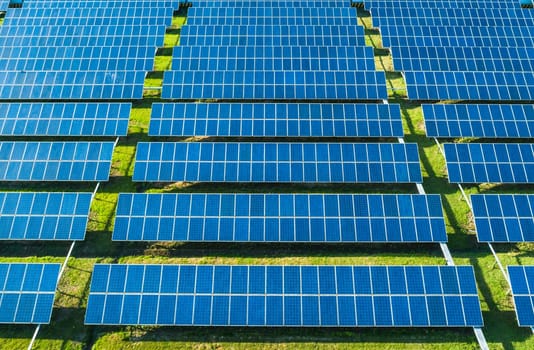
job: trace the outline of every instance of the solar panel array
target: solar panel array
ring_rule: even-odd
[[[55,102],[49,103],[33,103],[0,103],[0,135],[5,136],[126,136],[132,103],[59,103]]]
[[[383,45],[392,49],[392,54],[395,68],[404,72],[406,78],[408,98],[418,100],[501,100],[530,101],[534,99],[534,77],[532,73],[531,61],[534,33],[533,29],[534,17],[531,12],[521,9],[517,2],[484,1],[481,5],[470,1],[455,1],[451,2],[439,1],[371,1],[364,2],[366,6],[371,12],[374,25],[380,28]]]
[[[74,193],[16,192],[0,192],[0,240],[84,240],[92,196],[92,193]]]
[[[138,142],[133,181],[172,182],[182,181],[227,182],[237,182],[350,183],[358,182],[369,183],[421,183],[422,178],[417,145],[412,143],[261,143],[231,143],[225,142],[213,143],[205,142],[199,143],[185,142],[171,143],[149,142]]]
[[[402,137],[403,133],[400,107],[394,104],[318,104],[296,103],[290,104],[278,103],[153,103],[148,134],[152,136],[252,136],[263,137],[267,136],[282,137],[296,136],[325,137]]]
[[[114,146],[114,142],[12,142],[2,141],[0,145],[0,181],[107,181],[109,177],[112,155]]]
[[[449,327],[482,326],[482,318],[472,266],[295,266],[147,265],[119,265],[97,264],[94,269],[88,302],[85,323],[91,325],[169,325],[202,326],[337,327]]]
[[[534,105],[521,104],[422,104],[422,111],[424,116],[427,136],[432,137],[440,137],[444,138],[459,137],[502,138],[531,138],[534,134]]]
[[[534,327],[534,266],[508,266],[508,270],[516,313],[519,326]]]
[[[35,324],[46,324],[50,322],[54,299],[61,264],[45,263],[47,264],[31,263],[0,263],[0,323]]]
[[[468,143],[454,144],[448,143],[444,145],[445,156],[450,183],[534,183],[534,144],[490,144]]]
[[[534,195],[518,194],[480,194],[471,196],[472,205],[478,240],[481,242],[534,242]]]
[[[233,242],[327,242],[334,243],[345,242],[447,242],[440,197],[436,195],[346,195],[324,194],[139,194],[120,194],[118,202],[113,234],[113,240]]]

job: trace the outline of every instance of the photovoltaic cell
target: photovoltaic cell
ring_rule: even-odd
[[[118,265],[96,264],[93,273],[85,321],[89,325],[166,325],[197,326],[322,327],[479,327],[483,324],[472,266],[312,266],[146,265]]]
[[[145,71],[82,71],[78,72],[70,71],[35,71],[31,72],[11,71],[0,71],[0,100],[23,99],[138,99],[142,98],[145,75]]]
[[[149,136],[271,136],[276,137],[299,136],[307,136],[320,137],[326,136],[345,137],[403,137],[403,130],[399,105],[391,104],[273,104],[257,103],[251,104],[231,103],[153,103],[150,121]]]
[[[148,143],[138,143],[133,177],[133,181],[150,181],[167,182],[188,181],[227,182],[301,182],[338,183],[346,182],[385,183],[421,182],[422,178],[417,145],[412,143],[403,144],[391,143],[267,143],[191,143],[187,142],[169,143],[152,142]]]
[[[387,93],[385,75],[383,71],[361,71],[357,72],[353,71],[165,71],[163,79],[162,98],[169,99],[290,99],[343,99],[382,100],[387,98]]]
[[[478,241],[481,242],[534,242],[534,195],[512,194],[486,194],[488,195],[473,194],[471,197],[472,206]]]
[[[432,137],[442,137],[446,138],[455,137],[505,138],[529,138],[534,137],[534,105],[524,104],[423,104],[422,109],[425,122],[427,136]]]
[[[349,195],[319,194],[132,194],[120,193],[112,240],[141,241],[192,241],[215,242],[298,242],[303,243],[318,242],[340,243],[387,242],[391,243],[412,242],[447,242],[447,237],[439,195]]]
[[[404,75],[406,82],[408,97],[413,100],[506,100],[534,100],[534,75],[526,72],[443,72],[421,71],[406,71]]]
[[[0,192],[0,240],[84,240],[92,197],[92,193],[46,193],[24,192]]]
[[[131,103],[33,103],[0,103],[0,135],[5,136],[126,136],[128,124],[131,108]]]
[[[50,321],[57,284],[61,265],[50,263],[45,264],[37,263],[0,263],[0,323],[7,324],[48,324]]]
[[[534,266],[508,266],[508,270],[515,307],[517,317],[519,326],[534,327]]]
[[[446,143],[444,146],[445,157],[449,176],[449,182],[454,183],[530,183],[534,182],[534,144],[492,144],[464,143],[456,144]]]
[[[109,177],[112,155],[114,146],[114,142],[0,142],[0,181],[107,181]]]

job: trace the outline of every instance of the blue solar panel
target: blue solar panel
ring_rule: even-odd
[[[489,195],[471,195],[474,219],[476,227],[477,237],[479,242],[534,242],[534,195],[510,194]]]
[[[153,47],[137,46],[91,47],[87,46],[75,47],[43,47],[36,46],[32,47],[8,47],[0,48],[0,65],[6,70],[24,71],[63,70],[79,71],[82,70],[96,71],[101,70],[109,71],[120,70],[127,70],[131,71],[138,70],[151,71],[154,66],[154,57],[156,49]]]
[[[46,0],[24,0],[24,8],[109,8],[152,7],[169,7],[178,8],[179,0],[112,0],[108,1],[104,0],[83,0],[85,1],[73,0],[52,1]]]
[[[534,70],[534,47],[529,48],[513,47],[454,47],[443,46],[439,47],[392,47],[391,50],[395,70],[400,71],[522,71],[529,72]]]
[[[0,135],[5,136],[126,136],[128,124],[132,103],[33,103],[0,103]]]
[[[0,323],[9,324],[48,324],[50,321],[58,278],[61,265],[49,263],[45,264],[35,263],[26,264],[20,263],[0,263]]]
[[[306,71],[311,70],[336,71],[341,70],[353,70],[360,71],[375,70],[374,53],[373,48],[368,46],[353,46],[349,47],[339,46],[320,47],[314,46],[291,47],[269,46],[178,46],[173,49],[173,57],[172,66],[173,70],[255,70],[259,71],[270,70],[302,70]]]
[[[395,1],[387,0],[364,0],[365,8],[369,9],[374,8],[391,7],[407,9],[410,8],[437,8],[441,9],[446,8],[460,8],[464,9],[477,8],[490,8],[494,9],[501,8],[511,8],[518,7],[518,0],[507,0],[503,1],[497,0],[491,1],[487,0],[483,1],[461,0],[399,0]]]
[[[387,242],[391,243],[422,242],[447,242],[447,237],[439,195],[362,195],[308,194],[126,194],[122,192],[119,196],[112,240],[145,241],[261,242],[290,242],[305,243],[316,242],[341,243]]]
[[[500,9],[492,8],[476,8],[471,9],[459,8],[431,8],[425,7],[421,8],[393,7],[384,7],[382,8],[375,8],[371,10],[373,26],[377,27],[386,25],[409,26],[457,26],[461,27],[472,26],[528,26],[534,24],[534,18],[526,11],[521,10],[519,7],[515,8],[504,8]]]
[[[192,7],[188,12],[188,18],[187,25],[262,25],[266,24],[283,25],[358,25],[356,12],[356,8],[307,8],[303,7],[299,8],[283,7],[274,8],[262,7],[242,7],[238,8],[224,7]]]
[[[112,155],[114,146],[114,142],[0,142],[0,181],[107,181],[109,177]]]
[[[410,71],[404,73],[407,89],[409,99],[416,100],[444,100],[448,99],[457,100],[534,100],[534,74],[525,72],[443,72],[421,71]]]
[[[80,72],[66,71],[38,71],[30,72],[0,71],[0,100],[23,99],[136,99],[142,98],[145,75],[145,71],[84,71]]]
[[[508,270],[511,286],[515,307],[517,317],[519,326],[534,327],[534,266],[508,266]]]
[[[534,137],[534,105],[521,104],[422,104],[422,110],[424,116],[427,136],[432,137],[470,137],[493,138],[529,138]]]
[[[338,143],[194,143],[180,142],[176,143],[140,142],[137,146],[137,152],[133,177],[133,181],[150,181],[167,182],[190,181],[227,182],[307,182],[332,183],[353,182],[399,183],[412,182],[420,183],[422,179],[417,144],[373,143],[368,144]]]
[[[512,26],[492,27],[466,27],[444,26],[427,26],[423,27],[417,26],[381,26],[380,31],[382,35],[382,43],[384,47],[405,46],[463,46],[512,47],[532,47],[534,44],[534,26],[516,27]]]
[[[365,46],[364,28],[360,26],[346,26],[341,25],[337,26],[307,26],[253,25],[249,26],[243,25],[221,26],[199,25],[187,25],[181,28],[180,41],[180,45],[185,46],[219,46],[238,45],[243,46],[247,45],[266,46]]]
[[[472,266],[291,266],[157,265],[119,265],[97,264],[94,269],[85,319],[85,325],[168,325],[201,326],[350,327],[480,327],[483,323]]]
[[[320,1],[314,0],[308,1],[298,0],[280,1],[282,0],[264,1],[251,1],[229,0],[224,2],[225,7],[232,8],[248,7],[263,8],[346,8],[352,5],[350,0],[332,0]],[[186,3],[191,3],[194,7],[219,7],[222,3],[218,0],[191,0]]]
[[[92,193],[45,193],[23,192],[0,192],[0,240],[84,240],[92,196]]]
[[[231,103],[153,103],[149,131],[149,136],[274,136],[278,137],[297,136],[306,136],[321,137],[325,136],[346,137],[403,137],[403,131],[399,104],[269,104],[257,103],[251,104]]]
[[[444,144],[445,157],[449,176],[449,182],[454,183],[534,183],[534,144],[479,144],[475,143],[465,144],[450,144]]]
[[[139,26],[123,25],[121,26],[102,26],[84,27],[80,26],[58,27],[46,27],[34,29],[35,31],[22,36],[0,36],[0,47],[18,47],[23,46],[32,47],[36,46],[40,47],[47,46],[52,47],[57,46],[61,47],[66,46],[86,47],[103,46],[146,46],[159,47],[163,46],[165,32],[166,28],[164,25],[158,26],[154,25],[146,26]]]
[[[3,24],[0,28],[0,33],[7,31],[15,30],[18,26],[17,34],[21,31],[28,32],[30,26],[69,26],[73,25],[86,26],[100,25],[104,26],[113,25],[160,25],[171,26],[173,10],[171,7],[164,8],[164,7],[109,8],[72,8],[68,9],[46,8],[32,8],[28,9],[24,7],[16,11],[10,11],[6,17]]]
[[[10,0],[0,0],[0,11],[7,11],[9,6]]]
[[[386,81],[384,72],[369,71],[365,72],[345,71],[191,71],[165,71],[163,80],[162,98],[173,99],[301,99],[345,99],[378,100],[387,99]]]

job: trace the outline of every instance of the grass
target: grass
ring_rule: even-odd
[[[117,243],[110,241],[117,198],[120,192],[325,192],[343,192],[416,193],[413,187],[382,185],[363,186],[359,185],[250,185],[228,184],[139,184],[131,181],[137,143],[149,140],[148,132],[151,104],[159,98],[159,90],[145,90],[145,99],[134,103],[127,136],[120,139],[113,156],[110,182],[102,183],[92,204],[86,240],[77,244],[58,287],[51,324],[42,327],[35,345],[36,349],[250,349],[472,349],[478,348],[473,332],[468,329],[344,329],[217,328],[85,327],[83,323],[91,274],[94,264],[103,262],[132,263],[302,264],[445,264],[444,258],[436,245],[293,245],[247,244]],[[534,349],[534,338],[529,330],[517,326],[509,289],[488,248],[477,243],[470,211],[457,187],[448,183],[444,160],[437,145],[426,136],[420,104],[408,101],[402,75],[394,71],[389,52],[382,48],[379,33],[372,27],[367,12],[359,11],[359,19],[366,29],[366,43],[375,48],[377,70],[386,71],[390,103],[398,103],[401,107],[406,142],[415,142],[419,146],[425,192],[441,194],[451,252],[457,264],[470,264],[474,266],[485,320],[484,332],[492,349]],[[68,243],[5,243],[0,246],[0,261],[17,261],[63,262],[69,247]],[[165,47],[158,50],[154,70],[146,79],[145,87],[161,87],[163,73],[171,64],[172,47],[177,43],[181,26],[185,21],[184,13],[179,13],[165,37]],[[34,330],[33,326],[1,325],[0,330],[0,349],[26,348]],[[533,244],[495,246],[503,264],[534,264]],[[520,192],[534,192],[532,188],[484,185],[465,188],[467,193]],[[74,191],[91,190],[94,186],[85,184],[51,185],[32,184],[27,190]],[[15,185],[6,183],[1,190],[15,190]]]

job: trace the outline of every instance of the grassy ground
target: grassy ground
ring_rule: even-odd
[[[151,103],[158,100],[159,90],[147,90],[143,101],[134,103],[127,137],[121,138],[115,151],[110,181],[102,184],[92,205],[86,240],[77,244],[59,285],[51,324],[42,327],[35,345],[35,349],[252,349],[476,349],[478,344],[470,329],[286,329],[208,328],[88,327],[82,325],[93,264],[104,262],[135,263],[196,263],[253,264],[445,264],[441,252],[436,245],[267,245],[237,245],[119,243],[112,242],[113,216],[119,192],[149,191],[154,192],[242,191],[265,192],[277,191],[288,192],[416,192],[414,187],[344,185],[340,186],[315,185],[245,185],[174,184],[170,185],[140,184],[131,182],[136,143],[149,140],[147,135]],[[386,50],[382,49],[378,32],[370,27],[370,17],[360,10],[360,21],[366,28],[367,44],[375,47],[377,69],[386,71],[391,102],[401,105],[406,142],[418,142],[424,178],[423,186],[427,193],[440,193],[442,197],[450,248],[456,264],[472,264],[475,269],[485,321],[484,332],[492,349],[534,349],[534,339],[529,330],[517,326],[509,289],[488,248],[477,244],[470,211],[457,187],[448,183],[444,160],[436,144],[426,137],[420,105],[406,100],[406,93],[402,76],[393,70],[391,58]],[[39,261],[62,262],[69,248],[68,243],[3,243],[0,247],[0,261]],[[185,16],[176,16],[165,38],[165,48],[159,49],[154,72],[149,75],[145,83],[146,87],[161,87],[162,71],[170,68],[172,49],[179,39],[179,28],[185,21]],[[32,326],[4,326],[0,327],[0,349],[18,349],[27,347],[34,330]],[[497,245],[499,256],[504,264],[534,264],[533,245]],[[31,185],[27,190],[91,190],[93,185],[69,184],[67,189],[59,185]],[[468,193],[483,192],[518,192],[526,189],[501,186],[474,186],[466,189]],[[14,185],[2,185],[1,190],[14,190]]]

